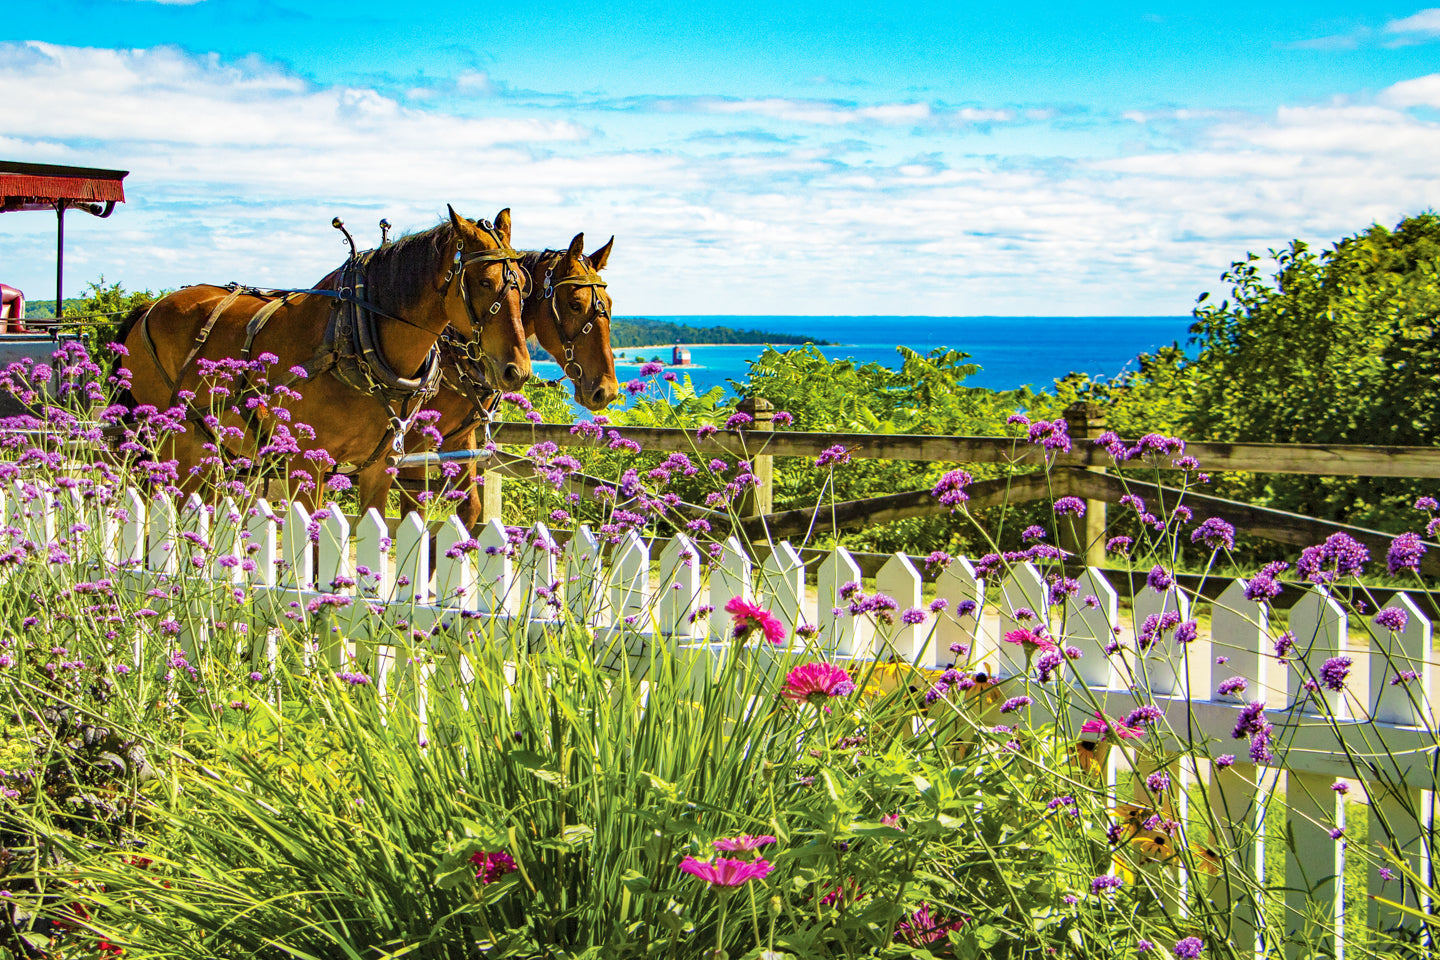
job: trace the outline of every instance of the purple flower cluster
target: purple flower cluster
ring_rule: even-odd
[[[949,471],[942,476],[931,491],[931,495],[937,499],[943,505],[955,508],[970,498],[964,488],[972,482],[972,478],[970,474],[962,470],[957,469]]]
[[[1245,595],[1247,599],[1261,603],[1272,600],[1279,596],[1283,589],[1277,578],[1278,574],[1288,568],[1289,564],[1281,561],[1277,561],[1265,565],[1257,574],[1246,582]]]
[[[1327,659],[1323,664],[1320,671],[1320,679],[1323,685],[1333,691],[1343,691],[1353,661],[1350,657],[1338,656]]]
[[[1373,622],[1378,626],[1396,632],[1402,632],[1408,624],[1409,616],[1404,609],[1397,607],[1387,607],[1376,613]]]
[[[1086,505],[1084,500],[1073,496],[1065,496],[1054,502],[1053,509],[1056,515],[1061,516],[1071,515],[1082,518],[1086,512]]]
[[[1223,549],[1227,551],[1233,551],[1235,545],[1234,540],[1235,530],[1233,525],[1217,517],[1211,517],[1202,522],[1192,533],[1190,538],[1192,543],[1203,543],[1213,550]]]
[[[1147,576],[1147,585],[1157,593],[1165,593],[1174,583],[1174,577],[1161,565],[1157,564],[1152,568]]]
[[[1069,452],[1071,448],[1071,441],[1068,435],[1068,427],[1066,422],[1062,419],[1053,421],[1040,420],[1029,424],[1027,434],[1030,442],[1041,444],[1047,452]]]
[[[1419,573],[1421,560],[1426,550],[1417,533],[1408,532],[1395,537],[1387,551],[1387,569],[1390,576],[1394,577],[1407,570]]]
[[[1369,549],[1344,533],[1334,533],[1323,544],[1306,548],[1302,553],[1296,565],[1297,572],[1312,583],[1320,584],[1332,582],[1361,573],[1364,565],[1369,559]]]
[[[847,449],[842,445],[837,444],[825,449],[815,461],[815,466],[820,468],[831,467],[845,464],[850,462],[851,456]]]
[[[1241,713],[1232,732],[1232,739],[1250,738],[1250,757],[1257,763],[1267,763],[1274,759],[1270,747],[1273,727],[1264,716],[1265,706],[1264,701],[1255,701],[1246,706]]]

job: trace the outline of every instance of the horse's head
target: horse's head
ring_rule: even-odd
[[[576,235],[564,253],[543,263],[544,275],[535,277],[536,291],[527,303],[526,328],[563,367],[565,374],[574,382],[574,399],[589,410],[598,411],[616,398],[619,388],[610,341],[611,298],[599,273],[605,266],[613,246],[614,238],[587,257],[583,252],[584,233]]]
[[[468,352],[478,361],[477,351],[497,385],[506,390],[517,390],[532,375],[522,316],[524,300],[529,291],[530,281],[511,245],[511,217],[508,207],[498,214],[493,224],[487,221],[471,221],[459,216],[451,207],[448,212],[457,245],[446,283],[456,283],[465,306],[465,311],[452,313],[451,325],[469,341]]]

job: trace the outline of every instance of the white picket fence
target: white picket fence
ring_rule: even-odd
[[[1200,761],[1175,772],[1189,783],[1203,777],[1216,822],[1236,824],[1234,866],[1283,893],[1293,927],[1306,914],[1320,918],[1338,956],[1345,946],[1343,870],[1348,848],[1329,833],[1344,822],[1344,798],[1331,788],[1338,778],[1363,780],[1373,843],[1382,817],[1399,839],[1399,851],[1422,877],[1430,878],[1435,772],[1437,666],[1431,651],[1431,621],[1411,597],[1399,593],[1391,603],[1409,613],[1407,628],[1394,636],[1377,628],[1368,649],[1347,647],[1347,613],[1324,588],[1312,588],[1277,625],[1236,580],[1214,603],[1210,633],[1184,646],[1165,639],[1137,661],[1107,655],[1103,649],[1116,633],[1132,637],[1147,616],[1173,610],[1188,618],[1190,599],[1176,590],[1138,592],[1122,624],[1119,596],[1098,569],[1087,569],[1061,610],[1050,609],[1047,585],[1034,565],[1015,565],[997,584],[976,578],[970,561],[959,557],[938,575],[929,594],[912,560],[898,553],[886,562],[869,588],[895,598],[899,610],[925,607],[928,594],[948,600],[948,610],[919,624],[877,628],[866,619],[836,613],[843,584],[862,581],[861,569],[842,547],[823,558],[813,593],[807,592],[804,563],[790,543],[779,543],[757,564],[733,538],[714,562],[702,563],[702,547],[680,533],[653,558],[648,540],[632,531],[607,552],[586,526],[569,533],[562,546],[542,523],[527,532],[516,550],[506,529],[493,520],[472,535],[455,516],[440,524],[430,570],[430,532],[417,514],[405,517],[392,537],[384,519],[373,510],[352,524],[335,508],[312,515],[295,503],[276,511],[262,499],[244,511],[228,500],[215,509],[127,492],[119,510],[94,508],[77,493],[26,502],[17,484],[3,494],[5,522],[39,544],[80,523],[97,532],[105,570],[132,571],[150,583],[192,578],[252,588],[254,658],[268,657],[261,640],[282,617],[300,621],[323,610],[328,629],[320,633],[321,660],[331,668],[381,662],[377,645],[394,645],[398,635],[463,643],[475,622],[518,621],[534,633],[562,618],[584,621],[601,637],[623,636],[707,656],[724,656],[731,619],[723,608],[734,597],[758,600],[786,625],[790,646],[782,651],[757,643],[748,654],[779,659],[799,653],[846,662],[895,657],[926,668],[953,662],[952,643],[969,648],[961,662],[1009,679],[1026,670],[1021,649],[998,638],[1018,625],[1013,611],[1024,606],[1057,626],[1084,655],[1070,665],[1076,727],[1098,704],[1110,717],[1122,717],[1142,702],[1160,705],[1176,752],[1209,741],[1209,755],[1236,754],[1240,761],[1222,771]],[[1240,709],[1251,700],[1265,700],[1281,748],[1270,766],[1248,763],[1247,743],[1231,736]],[[1288,834],[1285,878],[1265,877],[1263,831],[1251,836],[1240,825],[1262,823],[1267,805],[1284,803]],[[1327,717],[1302,685],[1329,658],[1348,652],[1358,661],[1343,694],[1322,689]],[[1286,627],[1298,637],[1304,670],[1277,664],[1272,639]],[[1371,894],[1429,908],[1372,867],[1367,886]],[[1386,929],[1414,922],[1372,899],[1367,921]],[[1236,892],[1237,944],[1258,925]],[[208,640],[204,622],[175,639],[188,650]],[[1245,692],[1223,696],[1218,685],[1233,676],[1246,679]],[[803,623],[819,628],[806,650],[794,630]],[[1403,670],[1419,674],[1415,682],[1390,683]],[[976,603],[974,614],[956,615],[965,600]]]

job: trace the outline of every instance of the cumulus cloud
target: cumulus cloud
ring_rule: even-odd
[[[576,120],[573,107],[519,104],[483,79],[463,108],[495,110],[494,116],[455,115],[440,96],[417,108],[362,86],[318,86],[260,57],[234,62],[165,48],[130,51],[13,44],[0,47],[0,86],[11,96],[3,153],[20,159],[129,168],[129,204],[108,221],[72,220],[66,274],[78,280],[104,273],[137,288],[232,280],[287,287],[312,282],[342,257],[329,217],[339,214],[363,240],[383,215],[403,229],[428,228],[449,203],[475,217],[514,207],[518,245],[556,245],[582,229],[595,241],[618,235],[609,280],[619,313],[1179,313],[1245,250],[1280,246],[1293,236],[1321,242],[1422,209],[1436,197],[1440,128],[1422,110],[1440,101],[1440,79],[1425,76],[1394,85],[1370,101],[1218,115],[1175,108],[1121,117],[1090,116],[1137,144],[1092,160],[1043,153],[1045,124],[1056,130],[1073,108],[915,103],[872,103],[780,97],[649,98],[639,105],[647,136],[637,145]],[[8,281],[49,289],[52,219],[13,214],[0,219]],[[978,126],[1029,123],[1032,154],[998,153]],[[1145,142],[1147,124],[1188,124],[1184,144]]]

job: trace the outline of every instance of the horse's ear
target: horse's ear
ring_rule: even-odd
[[[511,213],[509,208],[505,208],[498,213],[495,220],[495,226],[497,231],[507,245],[510,243],[512,232],[512,226]]]
[[[608,258],[612,250],[615,239],[613,235],[607,243],[590,255],[589,259],[593,267],[597,272],[604,269],[608,261]]]
[[[583,256],[584,236],[583,232],[576,234],[568,248],[568,256],[573,257],[579,257]]]
[[[455,229],[463,234],[466,226],[464,219],[457,214],[452,205],[447,204],[447,210],[452,225]]]

